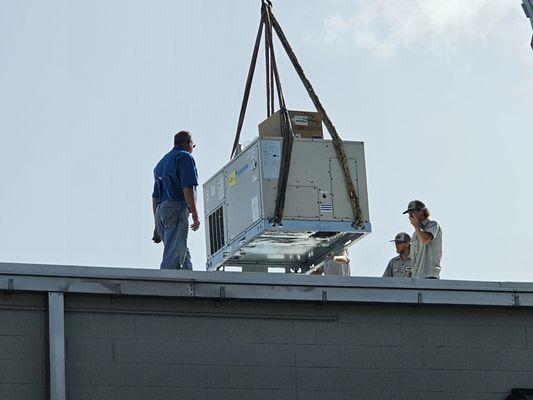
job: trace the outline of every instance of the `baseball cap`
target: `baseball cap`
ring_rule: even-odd
[[[409,203],[406,211],[403,212],[403,214],[405,214],[411,211],[418,210],[420,210],[426,207],[424,203],[418,200],[414,200],[410,202]]]
[[[411,236],[404,232],[400,232],[395,236],[394,240],[389,241],[391,242],[411,242]]]

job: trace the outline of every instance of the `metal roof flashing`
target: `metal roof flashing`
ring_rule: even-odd
[[[53,292],[131,296],[179,297],[211,299],[225,299],[360,303],[383,304],[477,306],[500,307],[533,307],[533,283],[519,282],[494,282],[439,280],[419,280],[396,278],[350,277],[319,276],[258,273],[181,271],[152,269],[96,267],[7,263],[0,263],[0,291],[23,292]]]

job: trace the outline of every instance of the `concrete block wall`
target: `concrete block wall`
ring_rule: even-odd
[[[197,399],[201,400],[242,399],[366,399],[503,400],[512,387],[533,387],[533,309],[404,306],[261,301],[178,299],[67,295],[65,321],[68,400]]]
[[[44,400],[48,399],[47,384],[47,345],[46,312],[46,296],[35,294],[11,293],[0,293],[0,400]]]
[[[504,400],[512,387],[533,387],[533,308],[519,308],[455,306],[387,305],[293,301],[179,298],[71,294],[65,293],[65,329],[67,398],[71,400],[140,399],[295,399],[435,399]],[[0,297],[0,400],[49,400],[47,294],[1,292]]]

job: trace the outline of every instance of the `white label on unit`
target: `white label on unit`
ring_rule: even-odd
[[[252,220],[253,222],[259,219],[259,209],[258,196],[254,196],[251,200],[251,204]]]
[[[295,115],[292,119],[292,120],[295,125],[299,125],[308,126],[308,117],[304,115]]]
[[[214,198],[216,194],[216,185],[213,183],[210,188],[210,193],[212,195],[210,196]]]
[[[277,140],[264,140],[262,143],[262,148],[263,178],[266,179],[278,179],[279,177],[280,166],[281,152],[281,141]]]
[[[218,195],[218,200],[222,200],[224,197],[224,177],[221,175],[218,179],[217,183]]]

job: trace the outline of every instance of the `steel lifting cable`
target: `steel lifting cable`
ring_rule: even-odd
[[[352,179],[342,141],[329,117],[322,105],[310,82],[307,78],[280,25],[272,13],[270,15],[272,25],[287,54],[300,78],[318,112],[330,134],[342,169],[350,201],[351,206],[355,219],[354,226],[362,226],[364,223],[360,205]]]

